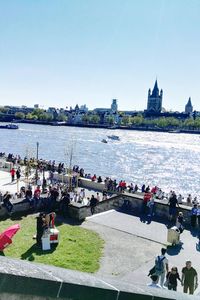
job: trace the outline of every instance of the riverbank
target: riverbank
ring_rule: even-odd
[[[11,120],[12,122],[17,123],[40,125],[58,126],[75,127],[101,129],[110,129],[115,130],[113,129],[128,130],[139,131],[160,132],[176,133],[195,134],[200,134],[200,129],[197,130],[193,129],[189,129],[178,127],[170,127],[162,128],[155,126],[155,127],[144,125],[132,126],[118,125],[112,126],[108,124],[75,124],[63,122],[57,122],[37,120]],[[4,122],[6,121],[0,120],[0,122]]]

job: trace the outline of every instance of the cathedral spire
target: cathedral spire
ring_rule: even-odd
[[[156,96],[154,97],[158,96],[159,92],[158,86],[157,79],[156,79],[154,87],[152,92],[152,96]]]

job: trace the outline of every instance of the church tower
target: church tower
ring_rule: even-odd
[[[192,113],[193,111],[193,107],[191,101],[191,97],[189,97],[187,104],[185,106],[185,113]]]
[[[151,89],[149,89],[148,94],[147,111],[148,112],[150,112],[161,113],[162,107],[162,102],[163,92],[161,88],[160,93],[159,92],[157,81],[157,79],[156,79],[154,87],[152,92],[151,94]]]
[[[117,99],[113,99],[112,101],[111,108],[111,112],[113,113],[117,113],[118,110]]]

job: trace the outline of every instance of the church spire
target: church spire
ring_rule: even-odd
[[[152,96],[157,97],[159,95],[159,91],[158,86],[157,79],[156,79],[154,87],[152,92]]]

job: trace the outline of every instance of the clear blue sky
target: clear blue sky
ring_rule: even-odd
[[[146,108],[148,88],[152,88],[157,76],[159,88],[164,91],[163,107],[170,109],[182,111],[190,95],[195,109],[200,111],[200,0],[52,0],[0,0],[0,105],[24,105],[31,106],[37,102],[45,107],[51,106],[62,107],[78,104],[87,104],[89,108],[110,106],[112,98],[118,98],[119,109],[142,110]]]

